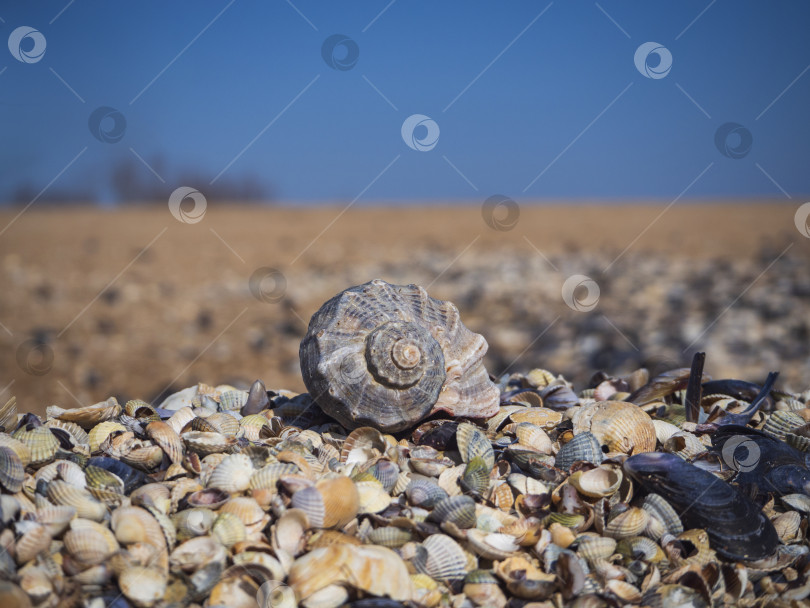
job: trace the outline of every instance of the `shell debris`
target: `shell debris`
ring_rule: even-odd
[[[258,380],[252,386],[196,385],[172,394],[156,406],[136,399],[122,406],[113,398],[81,408],[48,407],[44,418],[19,412],[13,398],[0,411],[0,605],[50,608],[62,605],[159,607],[252,606],[538,606],[797,605],[810,594],[810,552],[807,541],[810,487],[807,450],[810,391],[795,393],[775,384],[775,373],[762,386],[740,380],[707,380],[695,369],[673,369],[652,378],[644,368],[623,376],[596,375],[591,385],[575,388],[565,378],[541,367],[492,379],[483,366],[486,339],[464,327],[454,304],[433,299],[421,288],[374,281],[339,293],[315,314],[299,351],[308,394],[268,389]],[[706,396],[694,398],[702,381]]]

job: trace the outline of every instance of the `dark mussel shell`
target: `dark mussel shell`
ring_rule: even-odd
[[[757,494],[772,492],[783,494],[799,493],[810,494],[810,470],[806,465],[807,455],[793,447],[760,431],[742,426],[730,425],[719,428],[712,436],[712,450],[719,454],[723,463],[727,466],[738,471],[734,481],[741,486],[754,488]]]
[[[742,380],[732,379],[720,379],[718,380],[713,380],[703,383],[702,387],[704,395],[715,394],[720,394],[727,395],[734,398],[750,402],[756,399],[762,387],[756,384]],[[772,410],[774,405],[773,398],[769,396],[765,396],[760,407],[764,411],[768,411]]]
[[[688,463],[674,454],[651,452],[634,455],[627,459],[623,466],[625,473],[649,491],[663,496],[677,511],[686,527],[707,530],[712,548],[727,559],[736,560],[758,560],[773,554],[780,542],[773,525],[754,502],[732,486],[713,475]]]
[[[134,490],[150,481],[144,473],[133,468],[125,463],[110,457],[98,456],[89,458],[87,464],[104,469],[118,476],[124,482],[125,492],[128,496]]]

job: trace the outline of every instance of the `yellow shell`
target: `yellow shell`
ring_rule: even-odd
[[[411,581],[404,561],[391,549],[375,545],[359,546],[337,544],[316,549],[298,558],[292,566],[287,581],[294,591],[297,598],[302,601],[330,585],[343,584],[375,596],[386,596],[398,601],[410,600],[412,595]]]
[[[42,426],[29,429],[24,426],[15,431],[11,436],[23,443],[30,449],[30,465],[35,466],[46,464],[54,459],[59,443],[48,427]]]
[[[95,521],[101,521],[107,513],[107,509],[106,505],[96,500],[87,490],[73,486],[61,480],[56,480],[49,483],[47,489],[47,497],[55,504],[75,507],[79,517]]]
[[[115,537],[106,526],[85,520],[74,520],[69,531],[64,534],[65,549],[77,560],[85,566],[98,565],[108,558],[120,548]]]
[[[625,511],[618,514],[606,524],[604,531],[605,535],[613,538],[620,539],[641,535],[648,523],[650,516],[648,512],[640,508],[635,507],[631,507]]]
[[[270,519],[255,499],[248,497],[243,497],[239,496],[231,499],[220,508],[219,513],[232,513],[241,519],[249,535],[260,531],[266,526]]]
[[[31,463],[31,450],[26,444],[21,441],[3,433],[0,433],[0,447],[5,447],[11,449],[17,456],[20,460],[24,468]]]
[[[164,597],[167,586],[167,579],[165,574],[157,568],[135,566],[124,570],[119,577],[118,584],[121,590],[128,600],[137,606],[147,608],[152,606]]]
[[[633,454],[654,451],[656,446],[656,431],[650,416],[639,407],[632,403],[619,401],[604,401],[581,407],[573,416],[574,434],[589,431],[612,452],[619,452]]]
[[[216,519],[212,527],[212,535],[216,537],[224,546],[229,548],[238,542],[246,540],[247,536],[247,531],[242,521],[235,515],[231,513],[222,513]]]
[[[22,565],[32,560],[40,553],[48,549],[52,539],[47,526],[39,524],[34,524],[16,541],[16,559],[18,564]]]

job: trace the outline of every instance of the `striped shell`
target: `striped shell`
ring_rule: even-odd
[[[0,485],[11,494],[15,494],[21,490],[25,476],[25,472],[23,464],[19,457],[11,448],[0,446]]]
[[[470,569],[467,556],[461,546],[448,536],[441,534],[434,534],[426,538],[422,544],[427,553],[427,559],[424,567],[425,573],[437,580],[459,580],[464,578]]]
[[[608,446],[609,451],[635,454],[654,451],[656,446],[656,429],[649,415],[640,408],[632,403],[620,401],[602,401],[583,407],[572,417],[575,434],[585,431],[589,431],[594,434],[601,444]]]
[[[603,457],[603,453],[599,441],[594,434],[587,432],[583,432],[576,435],[568,442],[562,446],[556,456],[555,467],[565,470],[569,470],[572,464],[577,461],[584,461],[596,464],[601,464]]]
[[[30,429],[23,426],[13,433],[12,437],[22,442],[29,448],[31,457],[30,464],[36,466],[45,464],[53,460],[59,447],[59,442],[48,427],[44,426],[35,427]]]
[[[489,347],[483,337],[470,331],[461,323],[457,309],[452,303],[431,298],[424,289],[415,285],[399,286],[376,280],[348,289],[328,301],[311,319],[307,333],[300,346],[300,364],[307,389],[323,411],[348,428],[370,425],[390,433],[411,427],[433,412],[444,411],[452,415],[479,418],[492,416],[498,411],[499,391],[489,378],[481,360]]]

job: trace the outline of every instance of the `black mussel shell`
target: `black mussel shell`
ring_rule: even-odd
[[[713,475],[688,463],[674,454],[652,452],[638,454],[627,459],[623,466],[625,473],[647,490],[663,496],[680,515],[685,527],[705,529],[709,536],[712,548],[727,559],[736,560],[757,560],[773,554],[779,544],[779,538],[773,525],[754,502],[732,486]]]
[[[124,482],[125,492],[128,496],[134,490],[148,482],[149,480],[143,472],[139,471],[120,461],[109,457],[97,456],[89,459],[87,464],[104,469],[118,476]]]
[[[787,444],[760,431],[746,427],[733,425],[719,428],[712,436],[712,450],[719,454],[723,463],[727,466],[738,471],[734,481],[741,486],[754,488],[757,494],[765,494],[772,492],[782,494],[799,493],[810,494],[810,470],[806,465],[806,454]]]

